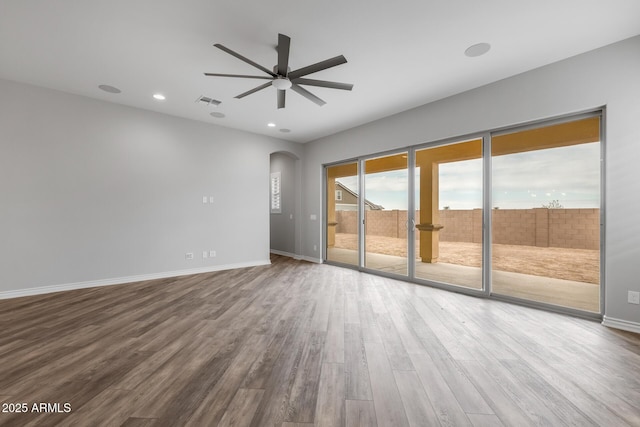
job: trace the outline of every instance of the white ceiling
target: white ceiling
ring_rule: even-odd
[[[0,77],[113,102],[300,142],[305,142],[442,98],[640,34],[640,1],[636,0],[436,0],[269,0],[56,0],[0,0]],[[212,46],[220,43],[271,69],[275,63],[278,32],[292,37],[290,63],[292,70],[342,54],[348,63],[306,77],[355,84],[352,92],[322,88],[306,87],[328,103],[321,108],[295,93],[287,93],[287,109],[277,110],[275,89],[271,87],[239,100],[233,97],[264,82],[259,80],[204,77],[203,72],[232,73],[262,75],[258,70]],[[463,51],[472,44],[488,41],[493,47],[486,56],[467,58]],[[201,94],[223,102],[217,109],[194,103]],[[110,94],[97,89],[102,84],[117,86],[123,93]],[[160,103],[151,96],[158,91],[168,97]],[[227,117],[215,119],[208,114],[215,110]],[[276,128],[267,128],[268,121],[276,123]],[[279,132],[280,127],[291,129],[290,133]]]

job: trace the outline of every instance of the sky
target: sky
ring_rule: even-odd
[[[598,208],[600,204],[600,143],[585,144],[492,157],[492,207],[503,209],[524,209],[541,207],[555,201],[565,208]],[[439,205],[440,209],[467,210],[482,207],[482,159],[476,159],[440,165],[439,174],[440,184]],[[382,205],[386,209],[408,209],[408,172],[404,170],[365,175],[365,197],[373,203]],[[357,177],[338,178],[342,184],[357,192]],[[419,169],[416,169],[416,193],[419,194]]]

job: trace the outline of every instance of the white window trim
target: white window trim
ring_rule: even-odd
[[[273,214],[278,214],[282,213],[281,188],[281,172],[275,172],[270,174],[270,212]]]

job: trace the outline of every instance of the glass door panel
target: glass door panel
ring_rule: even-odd
[[[436,282],[482,290],[483,236],[483,177],[482,138],[468,141],[424,149],[416,151],[415,168],[415,182],[416,230],[415,237],[416,253],[415,277]]]
[[[408,259],[407,255],[408,243],[408,168],[407,151],[393,155],[365,160],[364,165],[364,244],[365,249],[364,266],[367,268],[405,276],[408,275]]]
[[[330,261],[359,266],[359,238],[358,213],[359,199],[358,176],[358,165],[355,161],[326,168],[327,199],[326,204],[327,208],[326,239],[326,259]]]
[[[492,293],[592,312],[600,312],[600,152],[600,117],[579,120],[505,134],[492,137]]]

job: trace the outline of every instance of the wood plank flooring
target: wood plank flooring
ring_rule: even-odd
[[[0,412],[0,426],[385,426],[640,426],[640,336],[609,329],[594,322],[429,288],[326,265],[319,265],[273,256],[272,265],[0,301],[0,404],[28,404],[27,413]],[[33,403],[70,403],[71,412],[35,412]]]

